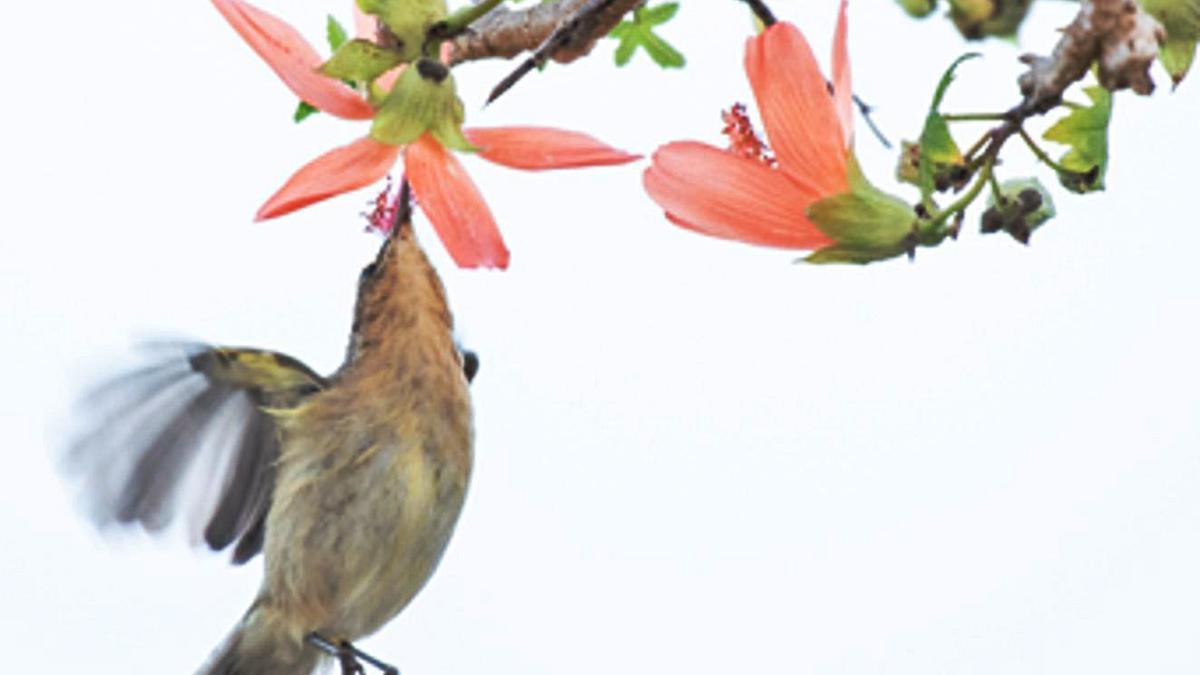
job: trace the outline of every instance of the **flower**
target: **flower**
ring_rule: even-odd
[[[530,126],[460,129],[462,111],[446,67],[424,58],[408,73],[386,73],[374,80],[376,96],[367,98],[338,79],[321,73],[324,61],[293,27],[242,0],[211,0],[215,6],[238,33],[300,99],[335,116],[355,120],[375,120],[370,135],[325,153],[297,170],[257,211],[258,221],[281,216],[327,198],[373,184],[385,177],[403,152],[406,175],[421,207],[453,259],[461,267],[507,267],[510,257],[491,212],[459,161],[446,147],[477,149],[480,157],[508,167],[531,170],[622,164],[640,157],[615,149],[583,133]],[[373,25],[356,12],[356,24],[361,35]]]
[[[765,246],[818,250],[809,260],[866,262],[905,252],[915,214],[906,204],[875,189],[863,177],[852,151],[852,96],[847,40],[846,0],[842,1],[834,37],[831,84],[825,79],[803,34],[790,23],[778,22],[747,41],[743,63],[765,127],[772,156],[754,134],[740,104],[723,116],[732,146],[727,150],[694,141],[671,142],[657,149],[642,179],[647,193],[662,208],[671,222],[702,234]]]

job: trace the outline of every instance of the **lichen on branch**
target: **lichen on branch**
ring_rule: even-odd
[[[1149,70],[1166,36],[1162,26],[1152,17],[1141,9],[1135,0],[1084,0],[1076,17],[1063,31],[1063,35],[1049,57],[1026,54],[1021,59],[1031,68],[1018,79],[1025,100],[1021,107],[1027,114],[1045,112],[1059,103],[1066,88],[1083,77],[1094,63],[1098,65],[1098,74],[1101,85],[1110,90],[1129,88],[1142,95],[1152,93],[1154,86]]]

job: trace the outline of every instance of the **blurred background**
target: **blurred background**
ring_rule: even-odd
[[[1200,671],[1200,351],[1200,232],[1194,212],[1200,82],[1186,80],[1175,94],[1161,69],[1152,98],[1116,97],[1106,194],[1070,196],[1014,142],[1004,157],[1008,177],[1036,172],[1053,189],[1060,215],[1023,247],[1003,235],[979,236],[976,208],[960,241],[868,268],[797,266],[795,254],[704,238],[671,226],[640,189],[641,164],[532,175],[464,158],[514,253],[507,273],[455,270],[424,220],[417,228],[447,284],[462,339],[483,361],[476,383],[477,467],[464,516],[439,572],[403,615],[361,646],[413,675],[465,673],[559,674],[664,673],[1194,673]],[[12,672],[180,673],[194,670],[248,606],[261,576],[260,560],[238,569],[174,536],[94,532],[54,463],[73,430],[72,400],[93,380],[129,365],[136,341],[164,336],[281,349],[326,372],[340,363],[349,329],[356,277],[380,244],[358,215],[378,191],[368,189],[268,223],[251,223],[256,208],[302,163],[367,131],[324,114],[293,126],[294,98],[206,2],[18,3],[4,43],[11,92],[1,112],[3,244],[0,248],[0,352],[7,358],[0,410],[6,446],[0,476],[1,659]],[[741,2],[687,2],[662,33],[688,57],[686,70],[662,71],[642,54],[617,70],[608,39],[586,61],[533,74],[491,108],[481,102],[512,64],[476,63],[455,70],[470,125],[545,124],[587,131],[619,147],[649,154],[658,143],[690,137],[720,144],[721,109],[752,100],[740,60],[752,24]],[[915,22],[886,0],[855,0],[849,14],[855,87],[891,140],[916,137],[941,70],[965,50],[986,55],[961,66],[944,111],[999,111],[1017,102],[1018,54],[1049,51],[1077,5],[1039,1],[1017,40],[968,45],[941,16]],[[774,0],[775,13],[798,24],[826,60],[837,4]],[[349,3],[260,0],[321,45],[328,11],[350,26]],[[858,121],[857,151],[871,180],[913,200],[891,177],[896,159]],[[984,129],[963,127],[964,145]]]

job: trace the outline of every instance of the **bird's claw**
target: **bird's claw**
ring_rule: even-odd
[[[385,675],[399,675],[398,669],[360,650],[347,640],[331,640],[313,631],[308,635],[307,641],[315,647],[338,660],[342,670],[342,675],[365,675],[365,670],[360,660],[380,670]]]

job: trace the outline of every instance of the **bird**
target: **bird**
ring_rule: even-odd
[[[84,506],[98,523],[139,524],[149,532],[160,532],[186,511],[203,526],[196,532],[214,552],[232,548],[232,562],[242,564],[264,553],[264,579],[248,610],[199,670],[202,675],[305,675],[334,657],[346,673],[364,673],[360,660],[391,674],[397,669],[357,649],[352,642],[376,631],[405,608],[434,572],[451,537],[464,502],[473,462],[473,414],[468,384],[478,370],[478,356],[457,346],[443,284],[413,234],[408,191],[402,189],[396,221],[375,258],[360,274],[350,342],[342,366],[324,378],[297,359],[275,351],[179,343],[150,345],[146,365],[102,383],[79,402],[96,421],[66,451],[64,465],[79,481]]]

